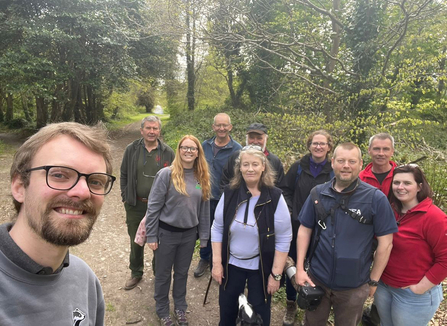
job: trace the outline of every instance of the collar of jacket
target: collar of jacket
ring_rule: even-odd
[[[165,150],[167,145],[162,141],[159,139],[157,139],[158,143],[158,147],[159,147],[161,151],[163,151]],[[135,147],[137,147],[142,146],[142,145],[144,141],[144,140],[145,139],[141,138],[139,139],[134,143]]]
[[[242,180],[241,185],[238,190],[237,199],[237,203],[238,205],[244,201],[250,200],[249,199],[249,195],[248,197],[249,191],[244,180]],[[268,187],[264,186],[261,189],[261,193],[256,205],[257,206],[265,205],[267,203],[271,201],[271,196]]]
[[[221,148],[232,148],[234,143],[233,139],[230,135],[229,138],[230,136],[230,141],[223,147]],[[205,141],[211,146],[213,146],[213,144],[216,138],[216,136],[213,137]]]

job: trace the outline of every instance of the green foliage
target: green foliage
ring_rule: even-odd
[[[439,178],[447,173],[447,153],[439,149],[435,149],[428,144],[436,143],[439,125],[433,122],[412,118],[400,118],[405,109],[395,105],[395,114],[383,113],[373,116],[363,114],[352,117],[333,116],[329,119],[321,114],[307,114],[297,115],[290,112],[282,114],[272,113],[264,113],[256,114],[251,112],[231,109],[225,110],[216,108],[182,113],[173,117],[163,129],[163,134],[165,139],[171,147],[176,147],[179,140],[186,134],[192,134],[202,141],[214,135],[211,126],[215,115],[220,112],[227,112],[232,119],[233,129],[230,135],[241,144],[245,144],[246,127],[253,122],[262,122],[269,128],[268,149],[280,158],[286,171],[293,162],[308,152],[306,145],[307,138],[310,133],[319,129],[325,129],[332,135],[335,146],[340,142],[351,141],[359,145],[362,150],[365,166],[370,160],[367,150],[369,137],[380,132],[389,132],[395,137],[395,151],[394,160],[399,163],[408,163],[423,157],[427,158],[420,163],[427,176],[430,184],[436,194],[434,199],[436,204],[446,209],[447,203],[447,182],[445,178]],[[432,138],[428,138],[427,130],[432,130]]]

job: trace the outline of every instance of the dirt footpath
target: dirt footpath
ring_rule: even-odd
[[[139,130],[139,122],[126,127],[122,130],[111,135],[113,140],[112,145],[114,164],[114,175],[118,178],[111,192],[107,197],[101,213],[89,239],[84,243],[69,250],[74,254],[85,260],[92,268],[100,280],[104,293],[106,305],[106,326],[138,325],[160,325],[155,312],[155,302],[153,298],[153,289],[154,279],[151,268],[152,253],[147,246],[145,250],[145,273],[142,282],[134,289],[128,292],[123,289],[125,281],[131,276],[128,268],[129,240],[125,220],[125,212],[121,200],[119,188],[119,170],[125,147],[134,140],[140,137]],[[213,281],[209,292],[208,303],[203,307],[203,302],[210,275],[209,271],[199,279],[194,278],[193,271],[198,261],[198,254],[196,253],[190,269],[187,289],[188,317],[190,326],[218,325],[219,316],[218,301],[218,284]],[[12,154],[0,153],[0,180],[1,184],[0,197],[0,208],[2,212],[0,219],[0,223],[9,221],[14,212],[11,202],[9,175],[9,170],[12,160]],[[272,325],[282,325],[282,307],[273,308]],[[0,135],[1,140],[16,148],[21,143],[17,140],[13,141]]]
[[[84,259],[92,268],[100,280],[104,293],[106,305],[106,326],[142,325],[149,326],[160,325],[155,312],[155,302],[153,298],[153,286],[154,280],[151,268],[152,253],[147,246],[145,252],[145,274],[142,282],[134,289],[128,292],[123,289],[125,281],[131,276],[128,267],[129,245],[129,239],[125,222],[125,213],[120,194],[119,185],[119,170],[124,150],[129,143],[140,137],[139,128],[139,123],[134,123],[112,134],[112,150],[114,162],[114,175],[118,178],[111,192],[106,198],[104,206],[92,233],[89,239],[81,245],[70,249],[72,253]],[[190,269],[187,289],[188,315],[189,325],[196,326],[218,325],[219,318],[218,295],[218,285],[213,280],[208,297],[208,303],[203,307],[203,302],[210,275],[209,271],[199,279],[194,278],[193,271],[199,259],[196,252]],[[9,170],[12,162],[12,153],[0,153],[0,219],[0,224],[10,220],[14,213],[10,192]],[[284,309],[283,303],[278,304],[272,303],[272,326],[281,326]],[[430,326],[447,325],[446,308],[447,304],[444,300],[434,319],[430,322]],[[11,134],[0,134],[0,140],[14,148],[18,147],[24,141]],[[330,320],[327,325],[333,325]]]

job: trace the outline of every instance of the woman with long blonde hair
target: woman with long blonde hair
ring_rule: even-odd
[[[191,135],[186,135],[180,141],[177,147],[175,158],[171,166],[161,169],[156,176],[149,196],[146,217],[146,241],[151,249],[154,250],[155,260],[155,277],[154,296],[156,303],[156,311],[162,325],[175,325],[170,315],[169,294],[172,270],[174,267],[174,275],[172,295],[174,300],[174,318],[178,326],[188,325],[186,317],[186,289],[188,272],[191,262],[196,240],[198,235],[201,247],[206,246],[210,233],[209,201],[211,190],[210,178],[207,164],[202,147],[197,138]]]

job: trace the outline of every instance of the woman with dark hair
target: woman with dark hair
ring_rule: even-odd
[[[270,311],[271,295],[279,289],[280,281],[292,237],[292,231],[288,209],[280,189],[274,187],[274,173],[261,147],[250,145],[242,149],[236,161],[234,172],[234,176],[222,195],[216,209],[214,222],[211,231],[213,258],[212,276],[219,284],[220,326],[235,326],[238,312],[238,296],[244,292],[246,282],[248,287],[248,302],[253,306],[254,312],[260,315],[263,320],[263,325],[270,326]]]
[[[333,147],[333,141],[331,136],[326,130],[318,130],[311,133],[306,142],[309,153],[305,155],[299,160],[293,163],[279,186],[282,190],[291,215],[293,230],[293,237],[288,255],[295,261],[297,256],[296,245],[297,234],[299,226],[298,216],[305,201],[309,195],[312,188],[318,185],[329,181],[333,176],[329,155]],[[286,312],[283,319],[283,326],[293,326],[295,323],[295,317],[297,309],[296,301],[297,293],[290,280],[286,277],[286,287],[287,305]]]
[[[389,195],[390,202],[394,210],[399,230],[393,237],[393,248],[387,266],[384,271],[375,294],[375,301],[379,314],[382,326],[426,326],[438,308],[443,298],[441,283],[447,276],[447,215],[433,203],[431,198],[433,193],[421,169],[417,165],[409,164],[396,167],[393,173],[392,190]]]
[[[177,148],[175,158],[171,166],[161,169],[156,175],[148,200],[148,206],[146,216],[146,241],[151,249],[154,250],[155,260],[155,271],[154,298],[156,302],[156,312],[162,325],[169,326],[177,325],[184,326],[188,325],[186,314],[187,305],[186,298],[186,289],[188,273],[198,233],[201,247],[206,246],[210,234],[209,201],[211,188],[207,162],[201,145],[197,138],[191,135],[186,135],[180,141]],[[172,296],[174,300],[174,309],[175,325],[170,316],[169,297],[172,269],[174,269]]]

